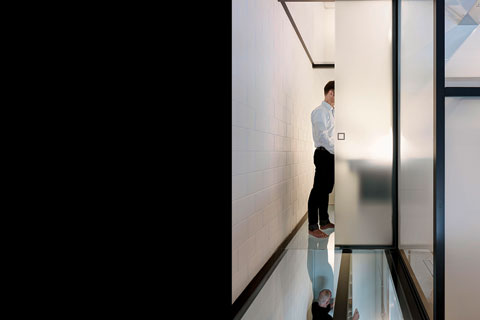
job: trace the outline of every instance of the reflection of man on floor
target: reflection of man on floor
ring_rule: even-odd
[[[320,292],[317,300],[312,303],[312,310],[313,320],[319,320],[328,319],[333,320],[333,318],[328,314],[330,310],[334,308],[334,302],[332,305],[331,300],[331,296],[332,294],[330,290],[326,289],[325,289],[321,291]]]
[[[328,252],[327,248],[329,239],[325,238],[308,237],[307,267],[310,280],[312,284],[312,293],[313,299],[317,298],[321,290],[325,288],[334,288],[334,274],[332,265],[328,262]]]
[[[311,112],[312,130],[314,143],[316,148],[314,154],[315,174],[313,187],[309,196],[308,203],[308,214],[309,234],[319,238],[325,238],[329,236],[321,230],[335,227],[329,220],[328,207],[329,194],[332,192],[334,184],[334,141],[333,137],[334,131],[334,108],[335,102],[334,85],[334,81],[329,81],[324,88],[324,101],[315,109]],[[318,217],[320,214],[320,230],[318,224]]]
[[[322,289],[334,287],[334,274],[332,265],[328,262],[328,242],[334,239],[324,238],[308,237],[307,267],[310,280],[312,282],[313,300],[318,298]],[[331,297],[331,291],[330,293],[330,299]],[[308,319],[310,319],[308,314]]]
[[[333,318],[328,314],[330,310],[334,308],[335,302],[331,303],[331,296],[332,294],[330,290],[324,289],[319,293],[318,300],[312,303],[312,310],[313,320],[322,320],[326,319],[333,320]],[[357,320],[360,318],[359,313],[356,308],[353,316],[351,320]]]

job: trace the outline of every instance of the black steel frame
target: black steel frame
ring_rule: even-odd
[[[398,167],[399,153],[398,153],[400,141],[399,136],[399,126],[400,86],[400,49],[399,45],[400,33],[400,0],[392,0],[392,84],[393,108],[392,113],[393,151],[392,176],[392,238],[393,236],[392,245],[394,248],[398,248]]]
[[[445,90],[445,96],[448,97],[459,97],[476,96],[480,96],[480,88],[478,87],[446,87]]]
[[[444,210],[445,194],[445,90],[445,0],[434,0],[434,14],[433,18],[434,24],[434,117],[434,154],[433,158],[434,168],[434,237],[433,241],[434,253],[434,263],[433,286],[434,290],[433,309],[434,320],[444,320],[445,316],[444,304],[445,298],[444,292],[445,264],[445,234],[444,230],[445,214]]]

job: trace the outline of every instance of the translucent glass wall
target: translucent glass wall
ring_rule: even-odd
[[[398,186],[399,212],[399,247],[403,249],[402,256],[407,263],[410,272],[429,315],[433,316],[433,154],[434,150],[433,83],[434,68],[433,59],[433,0],[401,0],[400,41],[400,84],[399,133],[400,137],[399,152],[399,181]]]
[[[400,72],[400,127],[399,188],[399,244],[404,247],[413,248],[433,249],[433,104],[433,1],[404,0],[401,7]]]
[[[479,319],[477,298],[480,294],[480,281],[478,275],[480,268],[480,258],[478,246],[480,242],[480,210],[478,204],[480,197],[480,171],[479,167],[480,151],[480,97],[446,97],[445,102],[445,319]],[[445,5],[445,79],[446,87],[480,87],[480,0],[446,0]]]
[[[480,196],[480,97],[465,97],[463,98],[446,98],[445,107],[445,246],[445,319],[459,319],[468,320],[479,319],[478,298],[480,294],[480,279],[479,275],[480,265],[480,211],[478,203]]]
[[[345,133],[345,140],[335,140],[335,199],[336,245],[392,245],[392,147],[392,4],[390,0],[378,1],[336,1],[335,12],[336,47],[335,66],[335,111],[336,133]]]
[[[399,190],[399,245],[403,250],[402,254],[429,315],[433,318],[433,157],[433,106],[433,33],[433,0],[401,0],[401,27],[400,58],[401,74]],[[480,281],[476,280],[480,264],[476,247],[480,241],[480,212],[473,200],[480,198],[478,159],[480,158],[480,98],[446,98],[445,165],[445,303],[446,319],[478,319],[478,313],[471,298],[480,294]],[[480,86],[480,4],[478,0],[447,0],[445,6],[445,86]]]

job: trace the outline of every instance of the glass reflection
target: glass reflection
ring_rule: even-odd
[[[312,284],[313,300],[312,305],[312,314],[316,308],[320,308],[318,306],[314,306],[313,304],[317,303],[321,307],[329,309],[329,314],[333,316],[334,286],[334,275],[332,266],[329,262],[328,247],[329,238],[319,238],[309,235],[308,242],[307,267],[310,280]],[[322,298],[319,293],[323,290],[331,290],[331,299],[330,306],[322,305]]]
[[[446,86],[480,86],[480,65],[477,60],[480,55],[480,0],[446,0],[445,5],[445,75]]]

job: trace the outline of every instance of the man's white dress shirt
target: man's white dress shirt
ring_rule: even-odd
[[[333,138],[334,132],[334,109],[331,105],[324,101],[320,105],[311,112],[312,130],[314,142],[316,148],[324,146],[323,147],[332,154],[334,154],[334,142]]]

